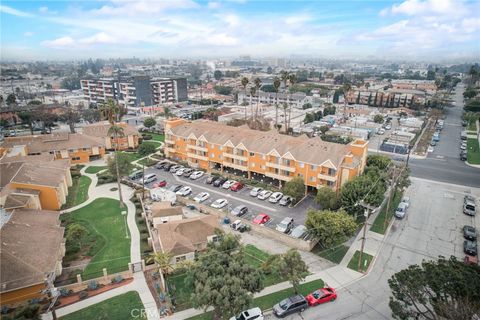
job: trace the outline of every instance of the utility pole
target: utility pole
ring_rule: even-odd
[[[55,308],[55,304],[57,300],[58,296],[56,289],[53,285],[53,278],[55,275],[54,271],[46,274],[45,281],[45,285],[46,287],[45,292],[47,295],[48,299],[50,302],[49,308],[48,308],[47,312],[50,311],[52,312],[52,316],[53,320],[57,320],[57,318]],[[53,290],[55,294],[51,294]]]
[[[396,171],[396,166],[393,167],[393,172],[391,182],[388,199],[387,201],[387,205],[385,213],[384,225],[384,229],[385,231],[387,227],[387,223],[388,219],[387,219],[389,212],[391,203],[391,199],[394,194],[394,193],[391,192],[395,189]]]
[[[375,207],[368,204],[363,201],[361,201],[359,205],[365,208],[364,213],[365,220],[364,222],[362,240],[360,253],[359,257],[358,266],[357,270],[360,271],[362,262],[364,248],[366,240],[366,230],[368,223],[368,219],[371,213],[375,208]]]

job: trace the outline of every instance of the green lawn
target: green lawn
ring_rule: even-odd
[[[382,208],[380,212],[375,219],[371,227],[370,226],[370,231],[372,231],[380,234],[384,234],[391,220],[396,209],[401,201],[402,195],[401,191],[397,190],[395,193],[390,205],[390,208],[388,214],[386,212],[387,208],[386,203]],[[387,222],[384,220],[387,219]]]
[[[149,158],[144,158],[146,159],[143,159],[137,162],[140,165],[145,165],[147,167],[152,166],[158,162],[158,160],[154,160]]]
[[[319,256],[337,264],[339,264],[349,249],[349,247],[342,244],[341,244],[328,249],[322,249],[317,245],[312,251],[312,253],[319,255]]]
[[[127,155],[127,159],[128,158],[130,162],[132,162],[143,157],[143,156],[139,154],[136,152],[122,152],[122,153]]]
[[[248,264],[257,269],[261,268],[263,263],[270,257],[270,254],[266,252],[259,249],[253,245],[247,244],[244,251],[246,260]],[[279,283],[283,281],[278,275],[274,273],[269,273],[271,274],[266,275],[263,281],[265,287],[273,285]]]
[[[90,166],[84,171],[87,173],[91,174],[95,174],[103,170],[107,169],[107,166]]]
[[[185,284],[185,280],[187,276],[186,272],[179,274],[175,274],[167,275],[166,279],[167,285],[169,289],[169,293],[174,295],[176,300],[176,310],[178,311],[187,309],[191,307],[190,296],[193,291],[192,287]]]
[[[471,121],[468,123],[467,130],[470,131],[476,132],[477,128],[476,127],[476,121]]]
[[[125,217],[121,215],[121,211],[119,207],[119,200],[104,198],[99,198],[88,205],[72,212],[62,215],[62,219],[68,223],[77,222],[85,226],[89,232],[95,234],[97,239],[88,252],[92,259],[85,269],[82,275],[82,279],[90,279],[102,276],[102,269],[107,268],[108,273],[113,273],[126,270],[128,269],[128,262],[130,262],[130,239],[125,238]]]
[[[141,312],[144,308],[138,293],[134,291],[129,291],[129,292],[122,294],[85,308],[59,318],[63,320],[86,320],[84,319],[92,320],[115,319],[115,320],[146,319],[145,313],[141,314]]]
[[[157,141],[164,142],[165,140],[165,135],[156,133],[148,132],[147,133],[147,134],[152,136],[152,140]],[[150,140],[146,140],[144,141],[148,141]]]
[[[480,164],[480,148],[478,139],[472,138],[468,138],[467,141],[467,159],[468,163],[473,164]]]
[[[84,202],[88,199],[88,189],[91,183],[91,178],[85,176],[76,177],[72,177],[72,185],[73,186],[69,187],[66,203],[62,207],[62,209],[67,209],[75,206]]]
[[[263,310],[267,310],[272,308],[275,304],[288,297],[294,295],[293,288],[290,288],[279,291],[260,297],[254,299],[252,306],[256,306]],[[314,280],[300,285],[299,293],[305,296],[309,294],[317,289],[324,287],[324,282],[321,280]],[[212,312],[208,312],[203,314],[189,318],[189,320],[212,320]]]
[[[374,257],[364,252],[362,255],[362,262],[360,268],[360,270],[358,270],[358,264],[360,256],[360,251],[357,250],[354,255],[350,261],[347,267],[356,271],[364,272],[368,269],[369,265],[373,258]]]

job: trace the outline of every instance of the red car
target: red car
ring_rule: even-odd
[[[254,225],[255,224],[262,225],[266,223],[270,220],[270,218],[267,214],[263,213],[259,213],[253,220]]]
[[[231,188],[231,191],[237,191],[241,190],[244,186],[241,182],[236,182],[231,186],[230,190]]]
[[[307,296],[306,295],[306,299],[308,302],[309,306],[316,306],[323,303],[328,302],[334,301],[337,297],[336,290],[330,287],[325,287],[315,291]]]
[[[156,182],[157,183],[153,184],[153,188],[164,187],[168,184],[167,183],[165,180],[160,180],[162,181]]]

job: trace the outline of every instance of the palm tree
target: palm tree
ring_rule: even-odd
[[[281,82],[280,78],[276,77],[275,77],[273,81],[273,86],[275,90],[275,107],[276,113],[275,122],[275,126],[278,127],[278,93]]]
[[[295,74],[290,74],[289,77],[289,82],[293,89],[293,87],[297,81],[297,78]],[[291,120],[291,111],[292,107],[290,103],[289,111],[288,128],[290,128]]]
[[[287,115],[288,105],[285,101],[282,106],[284,114],[284,121],[285,131],[287,134]]]
[[[289,73],[286,71],[284,70],[280,72],[280,78],[284,85],[284,92],[285,96],[287,99],[287,104],[289,101],[288,99],[289,97],[287,85],[287,84],[289,80]],[[286,112],[285,105],[284,103],[283,107],[284,109],[284,113],[285,119],[284,117],[285,127],[285,132],[287,132]]]
[[[164,252],[156,252],[158,253],[153,253],[147,258],[147,262],[154,262],[160,275],[162,285],[166,292],[167,291],[168,291],[165,281],[165,277],[169,272],[173,271],[173,265],[171,261],[173,256],[172,254]]]
[[[262,82],[260,78],[255,78],[254,81],[255,86],[257,93],[257,99],[255,113],[255,118],[257,118],[258,110],[259,97],[260,89],[262,85]]]
[[[256,87],[252,86],[250,89],[250,107],[251,111],[253,109],[252,104],[252,97],[255,96],[256,92]],[[253,111],[252,114],[253,116]]]
[[[169,119],[173,114],[170,109],[169,107],[164,107],[164,115],[166,119]]]
[[[249,82],[249,79],[247,77],[243,77],[241,80],[241,83],[244,89],[244,97],[243,102],[245,109],[244,108],[245,114],[245,121],[247,118],[247,109],[245,104],[246,92],[246,88]]]
[[[346,112],[347,96],[352,87],[350,83],[346,82],[347,83],[344,83],[342,87],[342,91],[344,96],[344,118],[346,118]]]

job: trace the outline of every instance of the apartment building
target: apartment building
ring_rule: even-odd
[[[151,78],[148,76],[133,76],[135,77],[121,78],[117,79],[111,78],[85,79],[81,81],[81,87],[84,95],[90,103],[99,104],[105,103],[109,99],[117,100],[121,105],[129,107],[139,107],[143,105],[148,106],[165,103],[176,103],[180,101],[184,101],[188,99],[187,92],[187,83],[186,78]]]
[[[347,103],[352,104],[356,104],[387,108],[401,108],[399,107],[407,108],[416,105],[425,105],[427,98],[425,92],[417,90],[405,89],[390,89],[386,90],[351,90],[347,96]]]
[[[338,191],[340,186],[362,173],[366,163],[367,150],[368,142],[359,139],[347,145],[331,143],[323,141],[319,138],[310,138],[306,136],[294,137],[280,134],[275,131],[264,132],[241,127],[234,127],[221,124],[217,122],[203,121],[188,122],[182,119],[173,119],[166,122],[165,154],[168,158],[186,161],[192,166],[210,171],[215,170],[222,171],[226,170],[255,179],[270,180],[276,184],[281,185],[295,177],[302,177],[308,189],[316,189],[326,186]]]
[[[111,126],[107,121],[103,121],[105,122],[100,122],[91,124],[83,127],[82,130],[83,135],[94,137],[99,137],[103,139],[105,147],[108,150],[116,149],[118,146],[118,150],[135,149],[139,146],[139,139],[140,135],[138,131],[135,127],[123,122],[117,123],[117,125],[123,128],[124,136],[116,138],[108,134],[108,132]]]
[[[437,89],[437,87],[434,80],[414,80],[402,79],[400,80],[392,80],[391,83],[393,89],[406,90],[417,90],[422,91],[429,94],[434,94]]]
[[[286,103],[300,108],[306,103],[315,103],[315,99],[311,96],[307,96],[305,93],[301,92],[290,94],[278,93],[277,98],[275,93],[269,92],[265,92],[261,91],[254,95],[246,94],[246,96],[244,92],[239,92],[238,97],[238,103],[243,103],[244,101],[247,103],[257,103],[274,104],[276,102],[280,105]]]

